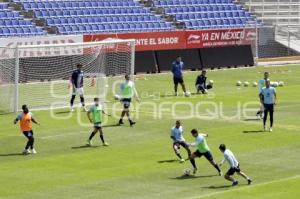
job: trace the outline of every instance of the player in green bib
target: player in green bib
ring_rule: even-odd
[[[133,97],[135,96],[138,102],[139,100],[138,95],[136,90],[134,82],[130,80],[130,79],[129,75],[125,75],[125,82],[122,83],[120,87],[120,101],[122,102],[123,106],[123,111],[122,111],[120,119],[118,123],[119,125],[123,125],[123,119],[125,115],[128,117],[129,122],[130,126],[132,126],[137,122],[132,121],[132,120],[130,117],[129,108]]]
[[[103,108],[99,103],[99,98],[94,98],[94,105],[90,107],[90,108],[87,113],[87,116],[90,122],[93,123],[94,127],[94,129],[89,138],[87,141],[87,145],[89,146],[93,146],[92,145],[91,141],[95,134],[99,131],[100,135],[100,138],[103,144],[103,146],[107,146],[110,145],[106,142],[105,142],[102,129],[103,114],[106,114],[103,109]]]
[[[205,137],[209,136],[208,135],[199,133],[198,132],[196,129],[192,129],[191,132],[192,136],[195,138],[195,142],[189,145],[196,147],[197,149],[195,152],[190,155],[190,160],[193,167],[193,173],[195,174],[197,170],[197,167],[194,159],[197,157],[199,157],[203,156],[216,168],[219,173],[220,177],[222,174],[222,173],[218,165],[214,160],[209,147],[206,141]]]

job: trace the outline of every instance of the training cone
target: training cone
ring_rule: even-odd
[[[92,78],[90,85],[90,87],[95,87],[96,83],[96,82],[95,78]]]

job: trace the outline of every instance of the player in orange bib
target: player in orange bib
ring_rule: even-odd
[[[14,121],[14,125],[15,124],[19,121],[20,121],[20,128],[24,135],[28,140],[28,141],[23,152],[23,154],[28,154],[32,153],[35,154],[37,153],[33,146],[34,144],[34,140],[32,128],[32,122],[36,124],[39,124],[33,117],[32,113],[30,112],[26,104],[22,106],[23,113],[19,114]]]

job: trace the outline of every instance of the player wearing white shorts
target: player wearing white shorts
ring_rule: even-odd
[[[227,161],[230,167],[228,171],[226,173],[224,177],[227,180],[232,182],[232,186],[236,186],[238,183],[238,181],[233,178],[232,175],[234,175],[235,172],[239,175],[246,179],[249,186],[252,182],[252,181],[246,174],[241,171],[239,163],[232,152],[228,149],[225,148],[227,147],[223,144],[222,143],[219,147],[220,151],[224,154],[224,157],[223,161],[219,164],[220,168],[224,162]]]
[[[74,111],[73,106],[76,95],[79,95],[82,106],[85,111],[88,111],[85,109],[84,96],[83,81],[83,77],[84,75],[82,69],[82,64],[77,64],[77,70],[73,71],[71,78],[72,88],[72,96],[70,101],[71,111]]]

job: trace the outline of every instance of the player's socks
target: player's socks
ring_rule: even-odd
[[[221,171],[218,165],[216,163],[214,166],[217,170],[219,173],[220,175]]]
[[[72,95],[70,102],[70,106],[73,107],[74,102],[76,95]]]
[[[180,158],[178,159],[183,159],[180,153],[176,153],[176,155]]]
[[[100,135],[100,140],[101,138],[102,143],[105,143],[103,135]]]
[[[89,138],[90,141],[94,136],[96,133],[94,132],[92,132]]]
[[[191,165],[192,163],[193,168],[197,170],[196,164],[194,159],[190,159]]]

